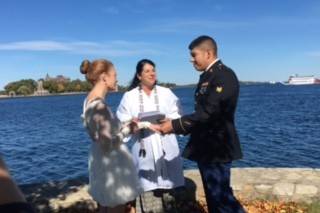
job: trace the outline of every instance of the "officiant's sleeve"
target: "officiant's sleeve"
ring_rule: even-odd
[[[124,94],[117,109],[116,115],[118,119],[122,122],[124,122],[128,121],[132,119],[132,115],[131,115],[129,107],[130,107],[130,103],[128,93],[124,93]]]
[[[130,98],[127,92],[126,91],[123,96],[117,109],[116,114],[116,115],[120,122],[124,123],[125,122],[129,121],[133,118],[132,114],[130,110],[130,106],[133,104],[130,105]],[[131,134],[123,138],[123,142],[126,143],[132,139],[136,138],[135,137],[135,135],[131,135]]]
[[[180,102],[177,96],[169,89],[168,90],[167,100],[166,103],[168,103],[167,108],[167,110],[166,117],[172,119],[176,119],[180,117],[181,117],[181,109]]]

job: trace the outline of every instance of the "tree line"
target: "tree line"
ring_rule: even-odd
[[[41,79],[39,80],[43,82],[43,89],[48,91],[48,92],[53,94],[57,93],[74,92],[87,92],[91,90],[92,86],[89,82],[85,81],[82,81],[78,79],[74,80],[64,80],[64,81],[53,79]],[[17,95],[30,95],[34,94],[37,89],[38,84],[36,80],[30,79],[24,79],[22,80],[21,80],[9,83],[4,87],[5,91],[0,91],[0,94],[4,95],[8,95],[13,92]],[[167,87],[172,88],[176,86],[176,84],[172,83],[157,83],[160,85]],[[118,91],[126,91],[128,87],[124,86],[118,85]]]
[[[18,95],[28,95],[33,94],[37,86],[37,82],[32,79],[24,79],[19,81],[13,82],[12,82],[8,84],[4,87],[5,91],[3,91],[7,94],[13,92]]]
[[[43,89],[48,91],[50,93],[54,93],[75,92],[84,92],[88,91],[92,88],[91,84],[86,81],[82,81],[78,79],[70,81],[59,81],[52,79],[48,80],[41,80],[43,83]],[[17,95],[32,95],[37,90],[38,82],[32,79],[24,79],[22,80],[21,80],[9,83],[4,87],[5,91],[1,93],[3,93],[8,94],[13,92]]]

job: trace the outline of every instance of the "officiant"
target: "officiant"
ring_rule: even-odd
[[[182,160],[175,134],[162,135],[148,130],[142,130],[124,140],[129,141],[133,144],[131,150],[144,193],[137,199],[136,206],[136,212],[167,212],[172,210],[166,209],[173,205],[167,205],[174,200],[174,189],[184,185],[184,179],[182,165]],[[175,119],[180,117],[179,100],[170,89],[157,85],[156,65],[153,61],[146,59],[142,59],[137,64],[135,74],[127,92],[123,96],[116,114],[120,121],[125,122],[132,119],[145,118],[147,121],[150,116],[154,118],[164,116],[169,119]]]

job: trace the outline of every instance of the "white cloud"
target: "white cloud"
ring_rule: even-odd
[[[5,43],[0,43],[0,50],[16,50],[43,51],[65,51],[70,50],[70,47],[62,43],[53,41],[25,41],[21,42],[17,42]]]
[[[155,44],[143,42],[134,42],[121,40],[117,40],[106,42],[100,42],[102,43],[86,41],[68,42],[63,42],[47,40],[36,40],[34,41],[26,41],[6,43],[0,43],[0,51],[53,51],[68,52],[74,54],[102,55],[107,56],[127,56],[143,54],[149,54],[154,55],[161,54],[164,52]]]

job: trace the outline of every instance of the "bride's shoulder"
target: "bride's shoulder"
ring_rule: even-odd
[[[94,98],[96,99],[88,100],[86,103],[85,110],[83,111],[92,111],[90,112],[98,111],[102,112],[102,110],[104,110],[108,108],[108,107],[103,99],[99,98]]]

